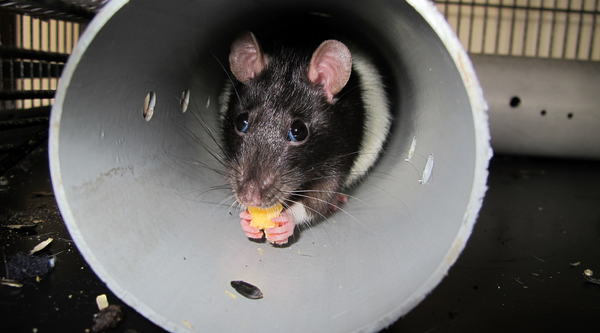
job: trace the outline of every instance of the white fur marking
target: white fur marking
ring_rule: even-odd
[[[353,68],[359,75],[360,81],[360,87],[362,94],[362,100],[365,107],[365,122],[364,127],[365,135],[362,142],[358,156],[350,172],[350,174],[346,182],[346,186],[352,185],[363,177],[375,162],[381,152],[391,125],[391,116],[389,110],[389,104],[381,77],[371,60],[359,52],[352,50]]]
[[[219,97],[220,111],[220,115],[222,120],[223,120],[228,110],[228,108],[230,100],[233,90],[233,86],[230,82],[226,82],[223,88],[222,92]]]
[[[289,214],[291,214],[294,220],[294,223],[298,225],[299,224],[307,222],[309,220],[309,216],[305,207],[305,206],[299,203],[294,203],[296,204],[291,205],[287,210]]]

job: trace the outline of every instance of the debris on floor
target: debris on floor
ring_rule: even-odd
[[[44,241],[40,243],[31,250],[29,254],[31,255],[44,249],[53,241],[53,238],[49,238]]]
[[[591,283],[598,284],[600,284],[600,279],[594,278],[592,277],[594,273],[593,272],[593,271],[589,269],[585,269],[587,270],[584,270],[583,275],[586,280]]]
[[[243,296],[250,299],[262,299],[263,295],[260,289],[257,287],[244,281],[231,281],[231,286],[239,293]]]
[[[116,328],[119,324],[124,318],[123,306],[119,305],[110,305],[94,315],[94,325],[91,331],[96,333],[105,331]]]
[[[109,305],[106,294],[102,294],[96,297],[96,302],[99,310],[101,311],[108,307]]]
[[[6,278],[15,281],[21,282],[30,277],[46,275],[55,265],[56,261],[56,257],[51,255],[38,255],[34,256],[19,252],[12,257],[7,263],[7,274]]]

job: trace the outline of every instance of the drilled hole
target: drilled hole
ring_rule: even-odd
[[[568,113],[567,117],[568,119],[572,119],[573,117],[573,113]]]
[[[190,90],[188,89],[182,93],[182,95],[180,103],[181,110],[184,114],[186,112],[189,104],[190,96]]]
[[[509,103],[509,105],[514,108],[515,108],[519,106],[521,102],[520,98],[516,96],[512,97]]]
[[[144,102],[143,112],[143,116],[146,121],[148,121],[152,118],[154,110],[156,103],[156,96],[155,92],[151,91],[146,95]]]
[[[545,116],[547,113],[547,111],[545,110],[543,110],[540,112],[541,116]]]

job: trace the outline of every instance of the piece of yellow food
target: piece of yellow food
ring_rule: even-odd
[[[273,227],[277,227],[280,225],[271,221],[272,218],[279,217],[283,207],[281,204],[277,204],[277,205],[269,208],[249,207],[248,208],[249,213],[252,215],[252,219],[250,225],[259,229],[264,230]]]

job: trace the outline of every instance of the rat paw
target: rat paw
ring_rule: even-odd
[[[292,216],[288,212],[283,211],[280,216],[272,219],[271,221],[281,225],[278,227],[269,228],[265,230],[266,238],[272,243],[280,245],[288,243],[288,239],[294,234],[295,223]]]
[[[331,210],[332,212],[336,212],[340,207],[340,206],[348,201],[348,196],[344,194],[338,194],[337,198],[338,204],[338,205],[329,204],[331,205]]]
[[[252,216],[247,210],[239,214],[241,219],[240,223],[243,231],[248,238],[257,239],[261,239],[263,236],[263,231],[250,225],[252,217]]]

